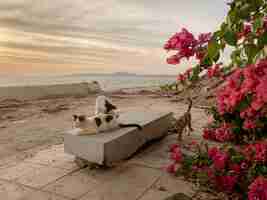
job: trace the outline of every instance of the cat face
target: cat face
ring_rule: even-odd
[[[106,113],[104,114],[112,113],[110,112],[117,109],[117,107],[116,106],[112,104],[107,100],[105,100],[105,105]]]
[[[75,128],[78,128],[84,130],[84,131],[89,130],[97,133],[100,132],[113,129],[118,127],[117,117],[115,115],[109,114],[99,114],[99,115],[92,117],[87,117],[83,115],[73,115],[73,124]]]
[[[118,108],[110,102],[107,97],[103,96],[98,96],[96,100],[96,109],[95,113],[96,115],[101,113],[104,114],[115,114],[115,110]]]
[[[73,115],[73,125],[75,128],[86,129],[95,129],[96,127],[96,121],[92,120],[92,119],[87,117],[84,115]]]

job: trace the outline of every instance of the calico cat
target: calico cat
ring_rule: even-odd
[[[96,100],[96,103],[95,116],[91,117],[88,117],[84,115],[73,115],[73,124],[75,128],[79,128],[82,129],[85,133],[88,132],[98,133],[118,128],[135,127],[141,130],[142,128],[140,125],[136,124],[127,124],[119,123],[118,121],[119,115],[117,111],[117,107],[110,102],[105,96],[98,96]]]
[[[104,114],[118,114],[114,111],[117,110],[117,107],[111,103],[109,99],[107,97],[103,96],[98,96],[96,100],[96,104],[95,115],[97,115],[101,113]]]
[[[136,124],[126,124],[120,123],[118,122],[118,118],[116,115],[108,114],[99,114],[97,115],[92,117],[88,117],[84,115],[73,115],[73,124],[75,128],[78,128],[82,130],[86,135],[86,132],[97,133],[106,132],[104,131],[113,130],[119,128],[134,127],[139,128],[137,129],[142,130],[142,128],[140,125]]]
[[[192,98],[188,98],[189,104],[187,111],[185,112],[183,116],[182,116],[178,119],[176,120],[175,125],[176,133],[178,133],[178,140],[180,141],[182,140],[182,136],[185,129],[187,128],[188,135],[190,135],[191,131],[193,131],[193,129],[191,125],[191,113],[192,103],[193,103],[191,99]]]

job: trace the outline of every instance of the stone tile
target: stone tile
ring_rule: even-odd
[[[190,183],[178,178],[168,174],[164,174],[151,188],[151,189],[144,194],[140,200],[161,200],[170,196],[173,194],[178,193],[183,193],[189,196],[192,196],[194,192],[193,189],[193,185]],[[161,190],[164,189],[164,191]]]
[[[13,166],[1,169],[0,170],[0,178],[2,179],[9,180],[13,180],[18,178],[24,175],[26,175],[37,169],[42,167],[41,165],[37,165],[32,163],[22,162],[18,164]]]
[[[172,135],[165,138],[160,141],[156,142],[145,149],[139,153],[134,157],[127,162],[136,164],[141,165],[154,168],[159,169],[160,169],[164,168],[166,165],[170,163],[168,156],[168,154],[169,146],[174,143],[175,143],[176,139],[176,135]]]
[[[45,165],[49,166],[54,167],[71,170],[75,170],[79,168],[74,164],[74,156],[70,155],[64,153],[64,146],[62,145],[56,145],[49,149],[44,150],[39,152],[34,156],[31,158],[24,160],[27,162],[28,162]]]
[[[86,195],[81,198],[81,200],[126,200],[124,199],[131,200],[135,200],[143,194],[161,175],[161,170],[155,170],[150,168],[142,167],[126,164],[126,165],[114,169],[111,176],[93,190],[89,191]]]
[[[71,200],[64,197],[59,196],[55,194],[46,192],[38,191],[36,191],[24,196],[23,198],[19,199],[20,200]]]
[[[141,158],[137,158],[129,161],[129,163],[134,164],[141,166],[152,168],[160,170],[167,166],[170,162],[169,159],[165,158],[167,159],[161,159],[154,156],[148,156]]]
[[[40,188],[54,181],[70,172],[69,170],[56,168],[51,167],[47,166],[41,166],[41,167],[30,171],[21,176],[17,179],[16,178],[16,182],[29,186],[37,188]]]
[[[12,183],[5,181],[0,181],[0,199],[7,200],[20,200],[28,194],[34,190],[32,190],[23,186]]]
[[[97,183],[96,179],[84,170],[81,170],[74,173],[64,177],[55,182],[48,185],[44,188],[44,190],[49,191],[53,193],[64,195],[64,196],[72,198],[77,198],[83,195],[89,191],[97,187]],[[73,188],[75,185],[75,189]]]

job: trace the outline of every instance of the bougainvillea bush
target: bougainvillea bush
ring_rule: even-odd
[[[196,144],[195,156],[185,156],[178,145],[172,146],[170,151],[172,163],[168,168],[168,172],[176,174],[182,174],[199,181],[200,183],[207,184],[215,190],[223,191],[227,194],[237,194],[239,199],[260,200],[267,200],[267,87],[267,59],[266,55],[267,43],[267,2],[264,0],[234,0],[228,3],[230,8],[225,20],[221,25],[219,30],[212,33],[201,34],[196,38],[190,31],[183,29],[168,40],[164,47],[167,51],[176,52],[167,59],[167,63],[178,65],[182,59],[188,59],[192,58],[197,60],[198,64],[188,71],[178,76],[178,80],[185,82],[198,80],[200,72],[206,69],[208,78],[221,78],[225,81],[219,88],[216,95],[216,105],[207,111],[211,116],[209,121],[203,132],[203,138],[207,140],[211,140],[222,143],[222,148],[203,146]],[[227,66],[222,63],[218,63],[220,57],[227,46],[231,46],[233,50],[230,58],[230,62]],[[225,74],[226,68],[229,73]]]
[[[213,114],[214,122],[208,125],[208,126],[204,131],[203,138],[213,140],[220,142],[225,142],[232,141],[236,143],[245,143],[263,138],[267,136],[267,111],[266,107],[267,99],[267,58],[259,61],[255,64],[251,64],[243,68],[237,68],[228,78],[224,87],[219,90],[217,96],[217,107],[215,107],[211,110],[211,114]]]
[[[196,146],[198,150],[196,156],[189,156],[183,155],[179,146],[175,145],[171,146],[170,151],[170,157],[173,162],[167,168],[167,172],[177,175],[184,175],[190,178],[194,178],[204,185],[208,185],[215,190],[222,191],[231,195],[235,192],[235,196],[239,199],[245,199],[254,200],[256,199],[263,200],[267,199],[267,142],[261,141],[252,144],[246,145],[243,147],[233,146],[227,146],[220,148],[215,147],[209,148],[207,145],[204,149],[197,145]]]

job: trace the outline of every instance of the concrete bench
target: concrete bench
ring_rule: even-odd
[[[130,157],[134,153],[142,146],[149,141],[160,138],[166,135],[168,130],[171,126],[172,113],[168,112],[160,112],[151,110],[147,111],[141,110],[143,111],[135,111],[129,112],[122,114],[119,118],[120,122],[125,123],[136,123],[142,126],[143,128],[141,131],[136,128],[123,128],[115,130],[108,132],[101,133],[94,135],[77,135],[76,130],[72,130],[66,133],[64,137],[64,146],[65,152],[74,155],[81,160],[85,160],[90,162],[102,165],[110,165],[115,162],[117,162]]]

